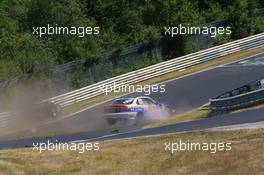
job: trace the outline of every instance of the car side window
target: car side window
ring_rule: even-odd
[[[146,105],[153,105],[155,103],[153,101],[147,98],[143,98],[142,101],[143,99],[143,104]]]
[[[138,99],[137,101],[137,105],[143,105],[144,103],[142,99]]]

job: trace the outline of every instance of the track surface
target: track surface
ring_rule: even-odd
[[[221,116],[218,116],[210,118],[193,121],[180,123],[176,124],[159,127],[154,128],[142,129],[125,133],[110,135],[92,139],[82,140],[79,142],[88,141],[112,140],[117,139],[124,139],[143,136],[147,136],[160,135],[180,132],[198,130],[203,130],[212,128],[217,127],[233,125],[247,123],[253,123],[261,121],[264,121],[264,109],[256,109],[258,110],[254,110],[245,112],[229,114]]]
[[[192,110],[208,102],[208,99],[215,97],[223,93],[253,81],[264,77],[264,53],[249,58],[245,60],[230,64],[221,66],[205,71],[166,82],[166,93],[161,93],[151,94],[150,96],[170,105],[178,114]],[[62,120],[55,121],[34,129],[34,134],[43,133],[48,135],[52,133],[65,136],[54,137],[50,138],[60,141],[68,141],[95,138],[108,134],[110,129],[101,130],[97,132],[85,132],[93,129],[100,118],[102,107],[106,104],[102,104],[95,107],[87,109],[75,114],[72,116]],[[158,134],[183,131],[201,129],[232,124],[252,122],[264,120],[263,110],[254,110],[254,112],[248,113],[240,113],[235,115],[232,120],[226,117],[215,117],[208,119],[178,124],[170,126],[137,131],[132,134],[127,134],[131,137],[142,135]],[[46,140],[44,138],[37,138],[33,139],[27,139],[0,143],[0,147],[19,147],[27,145],[31,146],[33,142]],[[32,130],[24,131],[19,134],[26,136],[32,134]],[[144,94],[135,93],[128,96],[138,96]],[[76,132],[83,132],[80,134],[69,134]],[[113,136],[125,138],[126,134],[122,136]],[[128,128],[128,130],[137,129],[135,128]],[[241,117],[236,117],[236,115],[243,116]],[[126,128],[123,132],[127,132]]]

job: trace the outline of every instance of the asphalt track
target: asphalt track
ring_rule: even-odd
[[[165,126],[153,128],[141,129],[138,130],[125,133],[108,135],[96,138],[84,140],[76,141],[78,142],[82,142],[97,141],[106,140],[125,139],[146,136],[150,136],[159,135],[170,134],[180,132],[189,131],[200,130],[204,130],[217,127],[234,125],[246,123],[253,123],[261,121],[264,121],[264,109],[255,109],[257,110],[252,110],[244,112],[238,113],[227,114],[222,116],[218,116],[194,121],[186,122],[179,123]]]
[[[166,82],[166,93],[154,93],[150,95],[151,97],[167,104],[178,114],[192,110],[208,102],[208,99],[215,97],[223,93],[253,81],[264,77],[264,53],[262,53],[244,60],[221,66],[201,72]],[[56,140],[60,142],[79,140],[85,140],[95,138],[108,139],[123,138],[147,135],[151,135],[192,130],[202,129],[233,124],[237,124],[253,122],[264,120],[264,114],[262,109],[243,113],[231,114],[235,117],[218,116],[207,119],[179,124],[163,127],[134,131],[124,134],[118,134],[118,136],[103,136],[109,134],[109,129],[103,129],[97,132],[87,132],[93,129],[97,125],[102,108],[105,104],[101,104],[91,108],[87,109],[75,114],[72,116],[65,119],[53,122],[34,128],[34,133],[31,129],[19,133],[25,136],[32,134],[45,133],[48,135],[51,133],[63,136],[52,137],[48,139]],[[44,141],[48,138],[33,138],[29,139],[23,139],[14,141],[0,142],[0,148],[13,147],[17,147],[32,146],[32,142],[37,142]],[[136,96],[143,95],[142,93],[135,93],[128,96]],[[138,128],[130,128],[128,130],[136,129]],[[72,134],[71,132],[74,132],[78,134]],[[123,132],[128,132],[125,129]]]

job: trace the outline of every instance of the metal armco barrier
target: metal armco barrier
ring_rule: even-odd
[[[7,112],[3,112],[5,113],[0,113],[0,130],[1,132],[6,131],[8,131],[8,128],[10,131],[10,127],[9,129],[8,126],[9,122],[14,118]]]
[[[113,86],[114,82],[117,84],[121,84],[121,83],[129,85],[133,84],[175,71],[179,70],[198,64],[211,60],[216,59],[223,56],[241,51],[260,47],[264,45],[264,33],[259,34],[239,40],[228,43],[208,49],[184,56],[173,59],[154,65],[131,72],[108,79],[82,88],[74,91],[51,98],[43,101],[51,101],[55,103],[60,105],[61,107],[65,107],[103,94],[104,92],[100,91],[99,87],[103,85],[107,85],[109,87]],[[227,99],[216,100],[216,99],[211,100],[212,105],[219,109],[224,105],[224,109],[238,107],[243,105],[247,105],[264,99],[264,89],[255,92],[251,92],[242,96],[235,97],[231,97]],[[8,124],[11,120],[16,120],[7,112],[3,112],[5,113],[0,113],[0,126],[1,130],[7,130],[10,128],[7,128]]]
[[[220,112],[229,111],[233,110],[238,109],[256,104],[263,102],[264,102],[264,89],[262,88],[263,89],[258,89],[258,90],[246,93],[231,97],[216,99],[210,99],[210,101],[211,107],[214,112]]]
[[[218,58],[223,56],[241,51],[260,47],[264,45],[264,33],[260,33],[260,34],[252,36],[221,45],[194,53],[184,56],[176,58],[157,64],[144,68],[131,72],[108,79],[82,88],[74,91],[51,98],[45,101],[51,101],[61,105],[61,107],[65,107],[103,94],[99,87],[105,85],[112,87],[114,83],[119,84],[124,84],[129,85],[137,83],[162,75],[189,67],[198,64]]]

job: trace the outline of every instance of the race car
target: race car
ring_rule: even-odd
[[[14,115],[22,117],[27,117],[31,116],[37,119],[54,119],[59,116],[62,112],[61,106],[59,104],[55,104],[54,102],[45,101],[47,102],[41,102],[33,104],[27,104],[23,105],[15,110],[14,113]]]
[[[104,112],[104,119],[111,125],[113,125],[117,123],[127,124],[127,123],[132,121],[133,124],[138,125],[142,124],[147,121],[158,120],[169,116],[170,111],[167,105],[162,104],[157,102],[151,98],[146,96],[141,96],[143,97],[129,98],[119,98],[112,101],[111,105],[105,107]]]

